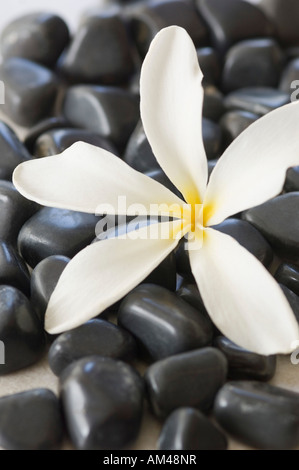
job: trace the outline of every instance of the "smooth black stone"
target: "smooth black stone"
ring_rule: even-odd
[[[297,0],[259,0],[259,8],[261,8],[274,25],[275,29],[275,34],[282,43],[286,45],[299,45],[298,17],[299,13],[299,5]]]
[[[298,98],[299,74],[299,57],[297,57],[287,64],[281,77],[279,88],[282,91],[289,94],[295,94],[293,95],[297,100]],[[295,84],[292,83],[295,81]]]
[[[52,371],[59,376],[65,368],[75,361],[82,358],[93,355],[103,356],[130,362],[136,358],[137,350],[137,345],[132,335],[127,331],[107,321],[100,319],[95,319],[89,321],[81,326],[66,332],[58,336],[52,344],[49,350],[48,360]]]
[[[191,269],[188,251],[186,248],[185,240],[181,240],[176,250],[175,251],[176,261],[177,271],[183,278],[192,281],[190,282],[195,282]]]
[[[207,24],[212,37],[212,41],[214,45],[220,53],[224,53],[231,45],[244,39],[268,36],[272,36],[273,28],[269,21],[261,10],[248,2],[237,0],[196,0],[197,7],[201,15]]]
[[[298,166],[288,169],[287,173],[286,178],[284,189],[286,192],[299,191],[299,166]]]
[[[18,18],[10,23],[3,29],[0,40],[1,53],[4,58],[13,57],[21,57],[50,67],[54,66],[58,58],[68,43],[69,39],[69,33],[67,25],[59,16],[49,13],[32,13]]]
[[[149,171],[145,173],[148,176],[161,184],[166,187],[172,192],[178,195],[180,195],[179,191],[178,190],[169,179],[166,175],[161,168],[160,169],[154,170]]]
[[[205,416],[198,410],[191,408],[179,408],[171,413],[164,424],[158,440],[158,450],[165,450],[227,450],[227,440],[224,434]]]
[[[217,392],[224,383],[227,375],[227,361],[224,355],[220,351],[215,348],[204,348],[197,350],[183,353],[162,360],[155,363],[148,368],[145,374],[145,379],[147,387],[149,401],[154,414],[159,418],[165,418],[175,409],[181,407],[192,407],[197,408],[203,411],[208,411],[213,404],[214,399]]]
[[[102,14],[89,16],[82,22],[71,43],[63,57],[60,66],[63,73],[71,82],[84,83],[98,83],[110,85],[121,84],[127,80],[134,70],[134,66],[131,51],[131,46],[124,22],[118,14],[106,12]]]
[[[0,239],[16,247],[19,232],[24,223],[38,210],[39,206],[35,203],[23,197],[15,188],[11,182],[0,180]]]
[[[91,356],[72,363],[63,373],[61,377],[61,395],[68,431],[72,441],[76,448],[82,450],[119,449],[128,444],[137,437],[141,423],[143,399],[143,383],[137,372],[130,366],[120,361],[97,356]]]
[[[222,87],[225,92],[229,92],[240,88],[253,87],[277,87],[284,62],[284,56],[282,51],[277,42],[272,39],[265,38],[263,39],[254,39],[242,41],[230,48],[226,56],[222,76]]]
[[[243,213],[242,217],[258,229],[264,236],[279,255],[296,263],[299,259],[299,221],[298,217],[299,197],[299,192],[292,192],[274,198],[261,205],[251,209]]]
[[[225,106],[228,110],[233,109],[237,109],[250,112],[259,115],[264,115],[271,111],[276,109],[290,102],[290,95],[273,88],[263,87],[252,87],[237,90],[227,95],[224,101]]]
[[[63,109],[64,115],[73,125],[85,128],[97,133],[111,141],[122,151],[125,146],[139,119],[139,98],[134,94],[115,87],[87,86],[79,85],[69,88],[66,94]]]
[[[219,125],[212,121],[205,118],[203,118],[202,127],[203,136],[203,140],[204,146],[206,153],[208,159],[213,159],[217,158],[221,154],[222,148],[222,131]]]
[[[5,359],[5,363],[0,365],[0,375],[7,374],[26,367],[33,364],[39,360],[43,352],[45,343],[45,339],[43,327],[27,297],[19,290],[10,286],[0,286],[0,340],[4,343]]]
[[[52,391],[44,388],[38,388],[6,396],[0,397],[0,445],[8,450],[50,450],[59,447],[63,436],[63,423],[58,399]]]
[[[0,285],[9,285],[14,287],[18,289],[28,296],[30,291],[30,277],[28,269],[24,261],[20,256],[16,249],[15,249],[10,245],[5,242],[0,241]]]
[[[294,292],[284,285],[282,284],[280,284],[280,286],[291,307],[296,318],[299,324],[299,296],[294,293]]]
[[[43,259],[53,255],[61,255],[71,258],[92,242],[95,234],[95,228],[99,218],[91,214],[54,208],[45,207],[39,211],[24,224],[19,234],[18,241],[20,251],[22,256],[32,268]]]
[[[220,121],[220,125],[222,129],[223,133],[223,140],[226,147],[236,138],[248,127],[259,118],[259,116],[250,112],[246,111],[241,111],[235,110],[237,111],[232,111],[225,113],[222,117]]]
[[[216,84],[219,82],[221,70],[220,61],[217,53],[214,48],[209,47],[206,47],[197,49],[198,61],[203,74],[203,85],[212,84]]]
[[[130,30],[136,44],[141,57],[144,57],[148,50],[150,44],[154,37],[161,29],[172,25],[176,25],[185,29],[188,33],[196,46],[206,45],[207,41],[207,29],[198,14],[192,3],[181,0],[153,0],[155,1],[142,2],[134,4],[127,14],[130,21]]]
[[[143,284],[136,288],[130,293],[125,298],[121,304],[118,314],[118,324],[133,334],[141,345],[149,359],[155,361],[183,352],[203,347],[207,345],[211,342],[213,334],[213,328],[211,323],[204,315],[189,304],[185,302],[175,294],[159,286],[148,284]]]
[[[12,121],[22,126],[28,127],[37,123],[37,122],[51,113],[58,89],[58,83],[55,75],[48,69],[36,63],[21,58],[13,57],[4,61],[0,68],[0,78],[5,84],[5,103],[1,105],[3,110]]]
[[[56,129],[66,128],[70,128],[71,124],[63,117],[51,117],[43,120],[39,122],[29,130],[24,139],[24,144],[30,153],[33,153],[35,143],[39,136],[49,131]]]
[[[136,127],[131,135],[127,144],[126,149],[124,155],[124,161],[130,165],[133,168],[143,173],[145,173],[156,170],[161,169],[153,153],[144,131],[141,121],[139,121]]]
[[[218,159],[213,159],[208,161],[208,178],[210,178],[211,174],[215,167],[218,161]]]
[[[297,393],[270,385],[265,383],[258,382],[236,381],[225,385],[218,393],[215,401],[214,412],[216,419],[223,428],[238,439],[255,448],[279,450],[289,450],[299,444],[299,402]]]
[[[207,315],[206,309],[205,309],[203,301],[199,291],[197,285],[190,282],[185,282],[184,279],[181,285],[177,291],[177,295],[181,298],[186,302],[192,306],[197,310],[206,315]]]
[[[289,289],[293,291],[296,295],[299,295],[299,269],[298,267],[291,264],[286,263],[282,263],[278,268],[275,274],[275,279],[280,283],[284,285]]]
[[[42,260],[35,268],[32,272],[30,285],[31,291],[31,301],[34,306],[36,312],[41,320],[42,322],[50,298],[64,269],[70,260],[67,257],[54,255]]]
[[[117,154],[117,151],[113,145],[106,139],[98,134],[87,130],[77,129],[69,129],[66,128],[60,129],[51,130],[39,136],[34,147],[34,154],[37,158],[54,155],[61,153],[68,148],[75,142],[82,141],[109,151],[114,154]]]
[[[225,110],[222,93],[213,85],[207,85],[204,89],[203,115],[204,118],[209,119],[217,123],[221,117],[225,112]]]
[[[162,261],[158,267],[153,270],[151,274],[142,282],[148,284],[154,284],[167,289],[171,291],[176,291],[176,262],[174,253],[171,253]]]
[[[244,380],[242,379],[267,381],[274,377],[276,369],[276,356],[265,356],[253,353],[237,345],[224,336],[218,336],[214,341],[214,346],[218,348],[226,357],[228,361],[228,377],[235,380]]]
[[[19,164],[23,162],[31,159],[31,156],[10,127],[3,122],[0,121],[0,180],[11,180],[13,171]]]
[[[273,259],[273,252],[271,247],[267,241],[260,232],[256,229],[249,223],[243,220],[231,218],[226,220],[220,224],[213,227],[221,232],[231,236],[237,241],[252,254],[263,264],[267,267],[270,265]]]

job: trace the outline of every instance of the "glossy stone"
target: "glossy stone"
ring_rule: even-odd
[[[58,88],[58,84],[55,74],[48,69],[36,63],[17,57],[7,59],[3,62],[0,68],[0,79],[5,85],[5,103],[1,104],[2,109],[12,121],[21,126],[30,126],[35,124],[41,119],[50,114],[55,100]]]
[[[134,335],[151,360],[159,360],[186,351],[203,347],[210,343],[212,339],[213,331],[211,322],[202,314],[189,304],[185,302],[175,294],[162,287],[149,284],[142,284],[126,296],[121,304],[118,315],[118,323]]]
[[[222,76],[222,86],[225,91],[228,92],[241,88],[252,87],[277,87],[282,69],[284,58],[283,52],[276,41],[272,39],[265,38],[263,39],[254,39],[242,41],[230,48],[226,56]]]
[[[62,256],[54,255],[40,261],[32,272],[30,285],[31,289],[31,301],[34,307],[42,322],[50,298],[64,269],[70,260],[66,257]]]
[[[186,245],[185,240],[181,240],[177,247],[175,251],[176,259],[177,272],[185,279],[186,279],[194,283],[195,282],[191,269],[188,251],[186,248]]]
[[[299,259],[299,221],[298,217],[299,197],[299,191],[282,195],[272,199],[261,205],[251,209],[243,213],[243,218],[252,224],[261,232],[278,254],[296,263]]]
[[[209,119],[217,123],[221,117],[225,112],[225,110],[222,93],[213,85],[208,85],[204,87],[203,118]]]
[[[236,109],[250,112],[261,116],[290,102],[290,95],[274,88],[262,87],[251,87],[234,91],[227,95],[224,101],[225,106],[228,110],[232,109]]]
[[[298,166],[288,169],[284,188],[286,192],[299,191],[299,166]]]
[[[232,111],[225,113],[222,117],[220,121],[220,125],[222,129],[223,133],[223,140],[226,147],[236,138],[248,127],[259,118],[259,116],[250,112],[246,111],[241,111],[235,110],[237,111]]]
[[[271,264],[273,257],[273,252],[271,247],[265,238],[261,234],[258,230],[254,228],[251,224],[243,220],[231,218],[226,220],[220,224],[214,227],[221,232],[231,236],[237,241],[251,253],[263,264],[267,267]]]
[[[59,154],[76,142],[81,141],[103,148],[114,154],[118,154],[115,148],[108,140],[96,133],[82,129],[67,129],[57,129],[51,130],[39,136],[34,147],[34,155],[37,157],[41,157]]]
[[[60,117],[53,117],[47,118],[39,122],[28,131],[24,139],[24,144],[30,153],[33,153],[35,143],[39,136],[47,132],[55,129],[70,128],[71,124],[63,117],[59,116]]]
[[[203,314],[207,314],[204,305],[203,301],[198,289],[197,285],[187,281],[187,282],[183,281],[181,285],[177,291],[177,295],[181,298],[186,302],[192,306],[197,310],[203,313]]]
[[[286,93],[293,94],[294,98],[298,99],[299,91],[298,93],[299,81],[299,56],[288,63],[283,72],[280,82],[279,86],[280,90]]]
[[[132,93],[116,87],[108,87],[81,85],[70,87],[66,94],[63,106],[63,111],[65,116],[73,125],[85,128],[97,133],[111,141],[122,151],[126,144],[138,121],[140,116],[139,107],[139,98]]]
[[[160,264],[157,268],[155,268],[152,272],[142,283],[158,285],[171,291],[176,291],[176,262],[174,253],[170,253]]]
[[[145,377],[150,405],[155,415],[160,418],[164,418],[177,408],[182,407],[193,407],[205,411],[209,410],[213,403],[216,394],[225,381],[227,373],[227,361],[224,355],[220,351],[215,348],[204,348],[198,350],[187,352],[170,357],[157,362],[150,366],[145,373]]]
[[[63,57],[60,67],[65,76],[72,82],[83,83],[98,83],[111,85],[120,84],[126,81],[134,70],[134,66],[131,51],[131,46],[125,25],[120,15],[110,11],[100,14],[88,16],[83,20],[74,36],[70,45]]]
[[[196,0],[197,7],[201,15],[207,24],[212,37],[212,41],[215,46],[221,53],[225,53],[231,45],[244,39],[254,38],[259,37],[270,36],[273,31],[273,27],[262,11],[250,3],[237,0],[203,0]]]
[[[220,73],[221,69],[220,62],[217,52],[213,48],[209,47],[206,47],[197,49],[198,61],[203,74],[203,85],[210,84],[217,84],[220,78]]]
[[[137,46],[140,55],[144,57],[154,36],[163,28],[168,26],[175,25],[182,27],[188,32],[196,46],[206,45],[207,37],[207,29],[195,9],[192,3],[181,0],[156,0],[148,2],[141,2],[133,4],[132,8],[127,13],[130,23],[131,33]]]
[[[130,362],[136,357],[137,351],[137,345],[132,335],[127,331],[107,321],[99,319],[95,319],[89,321],[81,326],[59,335],[51,345],[48,358],[51,369],[56,375],[60,375],[67,366],[77,360],[91,355],[103,356]]]
[[[284,285],[283,284],[279,284],[292,309],[295,316],[299,324],[299,296],[297,295],[291,290]]]
[[[208,159],[215,159],[221,155],[222,145],[222,131],[219,125],[212,121],[205,118],[203,118],[202,126],[203,128],[202,132],[204,145],[206,153]]]
[[[299,402],[297,393],[267,384],[259,382],[236,381],[225,385],[218,393],[215,401],[214,414],[218,422],[225,430],[238,439],[255,448],[279,450],[290,449],[299,444]]]
[[[296,294],[299,295],[299,270],[298,266],[286,263],[282,263],[278,268],[275,274],[275,279],[280,283],[284,285],[291,290]]]
[[[16,249],[15,249],[10,245],[0,240],[0,285],[9,285],[15,287],[20,290],[26,295],[28,296],[30,291],[30,277],[28,269],[24,261],[20,256]]]
[[[164,424],[158,440],[158,450],[165,450],[226,450],[227,446],[227,440],[224,434],[206,417],[198,410],[191,408],[179,408],[171,413]]]
[[[31,156],[23,145],[18,138],[12,129],[7,125],[4,122],[0,121],[0,180],[11,180],[14,169],[21,163],[30,159],[31,159]]]
[[[52,391],[42,388],[38,388],[6,396],[0,397],[0,445],[8,450],[47,450],[58,448],[62,440],[63,434],[63,424],[58,399]]]
[[[45,341],[43,326],[39,320],[31,304],[22,292],[15,288],[10,286],[0,286],[0,309],[1,313],[0,320],[0,336],[1,340],[4,344],[5,358],[5,364],[0,363],[0,375],[7,374],[23,368],[35,363],[41,356],[44,349]]]
[[[95,233],[95,227],[99,218],[91,214],[54,208],[45,207],[39,211],[24,224],[19,234],[18,242],[20,251],[23,257],[32,268],[43,259],[53,255],[61,255],[71,258],[85,247],[90,244],[94,237]]]
[[[244,349],[223,336],[218,336],[214,341],[214,346],[218,348],[226,357],[228,361],[228,377],[235,380],[244,379],[267,381],[271,379],[274,375],[276,370],[276,356],[263,356]]]
[[[171,191],[178,195],[180,194],[178,191],[178,190],[169,179],[163,171],[162,169],[156,169],[158,170],[154,170],[144,173],[148,176],[166,187]]]
[[[1,51],[2,55],[5,59],[9,57],[21,57],[46,66],[53,67],[61,53],[69,41],[69,32],[66,23],[59,16],[49,13],[42,13],[33,13],[22,16],[9,23],[3,30],[1,35],[0,42]]]
[[[130,366],[120,361],[97,356],[92,356],[82,359],[69,366],[63,373],[61,377],[61,395],[68,431],[72,441],[76,448],[81,450],[120,449],[136,438],[140,428],[142,414],[143,394],[143,383],[137,372]]]
[[[153,153],[144,131],[141,121],[139,121],[136,127],[132,133],[127,144],[124,154],[124,161],[127,163],[133,168],[143,173],[161,169]]]
[[[0,239],[9,244],[16,246],[19,231],[25,222],[38,210],[39,206],[20,195],[11,182],[5,181],[0,181]]]
[[[289,45],[299,45],[298,17],[299,13],[299,5],[297,0],[287,0],[287,2],[284,0],[259,0],[259,6],[265,13],[274,25],[275,29],[275,33],[280,41],[284,44]]]

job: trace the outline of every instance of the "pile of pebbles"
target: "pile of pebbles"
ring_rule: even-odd
[[[5,346],[5,363],[0,365],[0,375],[9,374],[37,363],[47,354],[51,369],[59,378],[60,388],[59,397],[45,387],[0,397],[0,446],[9,449],[42,449],[59,448],[66,433],[75,449],[121,449],[129,445],[134,449],[145,407],[161,422],[161,433],[156,448],[180,450],[227,449],[227,434],[254,448],[269,449],[290,449],[299,445],[299,394],[268,384],[276,372],[276,358],[257,355],[236,346],[215,329],[205,309],[191,273],[188,257],[182,245],[172,254],[140,285],[99,317],[54,338],[44,334],[43,321],[48,300],[64,268],[73,256],[93,241],[98,217],[88,214],[40,206],[23,198],[11,184],[13,169],[21,162],[59,153],[78,140],[110,150],[136,169],[172,188],[171,184],[157,164],[140,123],[139,106],[139,82],[140,66],[152,39],[161,28],[174,24],[184,27],[193,39],[204,75],[205,97],[203,113],[203,137],[211,171],[222,152],[245,128],[265,114],[297,98],[299,74],[299,2],[295,0],[260,0],[258,6],[242,0],[166,0],[129,2],[108,0],[97,9],[86,13],[72,38],[64,20],[52,13],[38,13],[24,16],[8,24],[1,34],[0,47],[3,59],[0,76],[5,86],[5,103],[0,106],[6,117],[0,124],[0,337]],[[283,194],[266,203],[227,220],[217,228],[237,239],[274,274],[299,320],[299,171],[298,167],[288,171]],[[12,128],[26,127],[26,137],[21,142]]]

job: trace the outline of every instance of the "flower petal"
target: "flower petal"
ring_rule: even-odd
[[[13,183],[22,195],[43,205],[97,214],[103,213],[103,208],[108,208],[105,213],[134,215],[137,213],[141,215],[164,215],[170,213],[179,217],[181,212],[180,208],[184,203],[163,185],[131,168],[119,158],[105,150],[82,142],[77,142],[59,155],[29,161],[16,167],[13,177]],[[165,208],[154,207],[163,202]],[[172,205],[174,210],[168,210]]]
[[[50,333],[55,334],[78,326],[97,315],[114,303],[119,300],[150,274],[177,245],[184,233],[180,220],[172,223],[163,223],[152,225],[131,233],[121,238],[116,238],[100,241],[89,246],[74,257],[65,269],[50,299],[45,319],[45,328]]]
[[[181,192],[188,203],[199,203],[203,201],[207,178],[207,163],[202,138],[202,117],[203,89],[201,83],[203,76],[198,64],[197,54],[191,39],[184,29],[176,26],[171,26],[160,31],[153,40],[142,67],[140,83],[141,103],[141,117],[146,135],[159,164],[170,179]]]
[[[299,327],[294,315],[282,291],[274,279],[263,266],[244,248],[231,237],[212,229],[206,229],[202,249],[189,251],[192,270],[205,305],[214,323],[224,335],[237,344],[256,353],[268,355],[280,353],[289,353],[296,347],[295,343],[299,337]]]
[[[205,223],[210,226],[220,223],[229,216],[262,203],[280,193],[284,184],[287,168],[299,165],[299,102],[289,104],[274,111],[261,118],[245,130],[229,147],[220,159],[213,171],[208,186],[205,201]]]

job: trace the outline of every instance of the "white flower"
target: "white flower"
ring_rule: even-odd
[[[263,354],[289,353],[299,336],[298,324],[288,303],[277,283],[260,262],[232,238],[211,228],[229,216],[262,203],[278,194],[282,190],[287,168],[299,164],[299,103],[292,103],[270,113],[253,124],[234,141],[219,160],[207,186],[207,163],[201,134],[203,93],[202,76],[194,46],[185,30],[172,26],[157,34],[144,61],[141,76],[141,117],[148,140],[161,167],[183,196],[191,209],[189,215],[182,218],[182,208],[186,203],[157,182],[132,169],[120,159],[101,149],[84,143],[77,143],[61,154],[23,163],[14,171],[14,184],[25,197],[48,206],[94,213],[101,202],[117,207],[118,195],[126,197],[128,206],[139,202],[144,208],[144,213],[155,215],[169,213],[179,219],[172,222],[162,222],[170,234],[168,239],[144,237],[106,240],[90,245],[76,256],[66,267],[50,300],[46,314],[45,327],[49,333],[58,333],[77,326],[95,316],[120,299],[144,279],[177,246],[179,239],[189,230],[191,234],[189,255],[192,271],[206,307],[214,323],[228,338],[247,349]],[[156,209],[153,214],[153,204],[164,204],[164,211]],[[195,207],[202,203],[203,211],[196,212]]]

